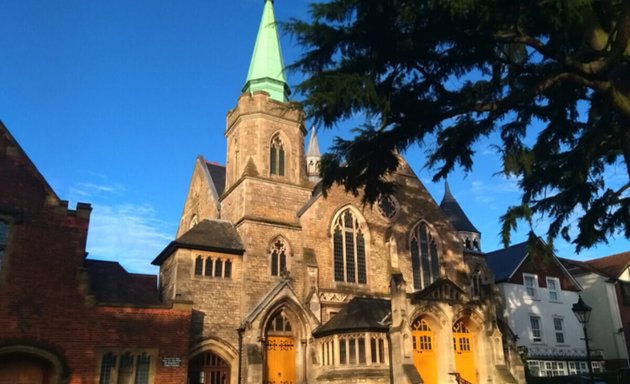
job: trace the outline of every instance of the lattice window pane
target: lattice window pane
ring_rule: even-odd
[[[344,264],[343,243],[342,234],[340,230],[336,229],[333,236],[334,260],[334,272],[336,281],[344,281]]]
[[[413,279],[414,289],[422,289],[421,278],[421,274],[420,259],[418,243],[414,237],[411,242],[411,257],[412,261]]]
[[[352,233],[345,232],[345,242],[346,264],[346,282],[355,282],[355,258],[354,237]]]
[[[137,364],[136,373],[135,384],[149,384],[150,357],[144,353],[137,357]]]
[[[357,260],[358,278],[358,282],[362,284],[366,284],[366,263],[365,244],[365,240],[363,235],[360,231],[357,236]]]
[[[112,377],[112,370],[114,370],[116,366],[116,362],[117,358],[113,353],[107,353],[102,357],[99,384],[110,384]]]

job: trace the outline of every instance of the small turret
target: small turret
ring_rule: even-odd
[[[316,128],[312,127],[311,133],[307,151],[306,154],[307,174],[310,181],[317,182],[321,179],[320,174],[320,170],[321,156],[318,141],[316,134]]]
[[[448,184],[446,181],[445,186],[445,193],[441,203],[440,202],[440,207],[445,214],[452,225],[458,232],[464,246],[465,250],[479,252],[481,251],[480,242],[480,233],[468,218],[459,204],[452,194]]]

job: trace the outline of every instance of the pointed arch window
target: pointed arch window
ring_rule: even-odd
[[[472,275],[471,290],[471,296],[474,298],[479,298],[481,297],[481,293],[482,275],[481,269],[477,268],[473,273]]]
[[[275,135],[271,142],[270,153],[270,171],[271,175],[284,176],[285,172],[285,153],[284,146],[281,140],[279,135]]]
[[[287,271],[287,250],[286,243],[281,239],[276,239],[271,246],[270,252],[271,260],[270,259],[271,267],[271,276],[280,276],[283,272]]]
[[[339,214],[336,220],[333,231],[334,276],[335,281],[364,284],[366,283],[366,262],[365,237],[357,219],[349,208]]]
[[[438,250],[436,240],[429,228],[425,223],[421,223],[416,226],[412,232],[410,244],[413,274],[413,283],[415,289],[424,289],[435,281],[439,276],[439,269]]]

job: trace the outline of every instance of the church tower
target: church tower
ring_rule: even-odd
[[[234,109],[228,112],[225,135],[227,142],[226,186],[222,204],[222,218],[237,223],[245,219],[261,219],[281,223],[296,223],[295,213],[307,190],[308,181],[304,149],[304,140],[306,133],[304,125],[304,112],[288,99],[290,92],[286,79],[272,0],[266,0],[245,85]],[[291,196],[297,199],[292,203]]]

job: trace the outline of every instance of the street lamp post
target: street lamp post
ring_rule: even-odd
[[[586,352],[587,362],[591,384],[594,382],[594,378],[591,360],[590,352],[588,335],[586,325],[589,321],[592,308],[584,303],[580,295],[577,303],[573,304],[572,310],[580,323],[582,324],[583,328],[584,337],[586,348]]]

